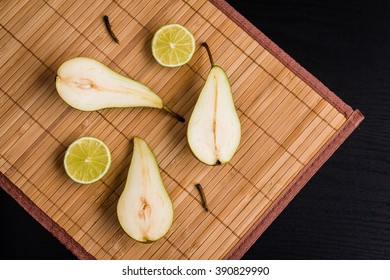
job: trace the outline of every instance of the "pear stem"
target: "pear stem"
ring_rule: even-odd
[[[208,54],[211,65],[211,67],[214,67],[215,66],[214,63],[211,53],[210,49],[207,43],[205,42],[204,41],[201,45],[201,46],[205,47],[206,50]]]
[[[112,30],[109,20],[108,16],[106,14],[103,18],[104,22],[108,32],[114,41],[119,44],[119,40],[118,39]]]
[[[165,110],[172,115],[178,120],[183,123],[185,122],[185,118],[174,112],[166,106],[164,104],[163,109]]]
[[[201,185],[202,184],[197,183],[196,185],[195,183],[195,186],[198,190],[200,194],[203,208],[204,208],[207,213],[209,211],[207,203],[205,194]]]

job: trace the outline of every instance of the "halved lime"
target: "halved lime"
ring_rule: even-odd
[[[83,137],[74,141],[68,148],[64,157],[64,168],[69,177],[76,182],[83,184],[91,184],[101,179],[107,172],[111,164],[111,154],[106,144],[98,138],[92,137]]]
[[[152,52],[157,62],[164,66],[170,67],[174,67],[183,65],[187,63],[192,57],[195,51],[195,39],[191,32],[183,26],[179,24],[169,24],[161,27],[156,31],[152,40]]]

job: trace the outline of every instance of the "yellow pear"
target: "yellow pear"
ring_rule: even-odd
[[[180,121],[185,122],[184,118],[175,113],[164,105],[161,98],[149,88],[141,83],[126,77],[114,71],[100,62],[90,58],[82,57],[77,57],[64,62],[57,71],[56,82],[56,87],[61,98],[71,106],[77,109],[85,111],[92,111],[105,108],[124,107],[147,107],[163,109],[171,114]]]
[[[117,214],[119,222],[123,229],[129,236],[138,241],[147,243],[155,241],[163,237],[169,230],[173,222],[174,215],[172,202],[163,183],[155,156],[149,146],[143,139],[136,137],[134,140],[134,146],[132,158],[125,187],[119,199],[117,206]]]
[[[234,102],[228,77],[225,72],[221,67],[214,65],[210,50],[207,44],[203,42],[202,46],[206,48],[211,64],[211,69],[191,115],[188,125],[187,132],[187,138],[190,148],[195,156],[204,163],[210,165],[217,165],[229,162],[238,148],[241,137],[241,126]]]

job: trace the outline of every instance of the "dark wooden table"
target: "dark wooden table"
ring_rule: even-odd
[[[351,106],[360,109],[367,118],[311,180],[247,253],[244,259],[390,259],[390,143],[390,29],[390,2],[383,0],[360,1],[330,0],[262,0],[258,1],[240,0],[227,1],[297,61]],[[1,244],[0,259],[74,259],[74,256],[0,189],[0,236]]]

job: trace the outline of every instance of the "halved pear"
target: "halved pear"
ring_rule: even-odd
[[[163,109],[170,113],[180,121],[184,123],[184,118],[175,113],[163,104],[162,99],[148,87],[139,82],[121,75],[100,62],[90,58],[82,57],[77,57],[64,62],[57,71],[56,84],[57,91],[64,101],[74,108],[85,111],[92,111],[105,108],[124,107],[149,107]]]
[[[173,205],[164,185],[160,173],[156,159],[152,151],[148,145],[143,139],[136,137],[134,140],[134,146],[132,158],[125,187],[119,199],[117,206],[117,214],[119,222],[123,229],[129,236],[138,241],[147,243],[155,241],[163,237],[169,230],[173,222]]]
[[[194,155],[201,161],[209,165],[217,165],[229,162],[235,153],[239,145],[241,137],[241,126],[234,102],[228,77],[222,68],[214,65],[210,50],[207,44],[203,42],[202,46],[206,48],[212,67],[189,120],[187,131],[187,139],[190,147]]]

